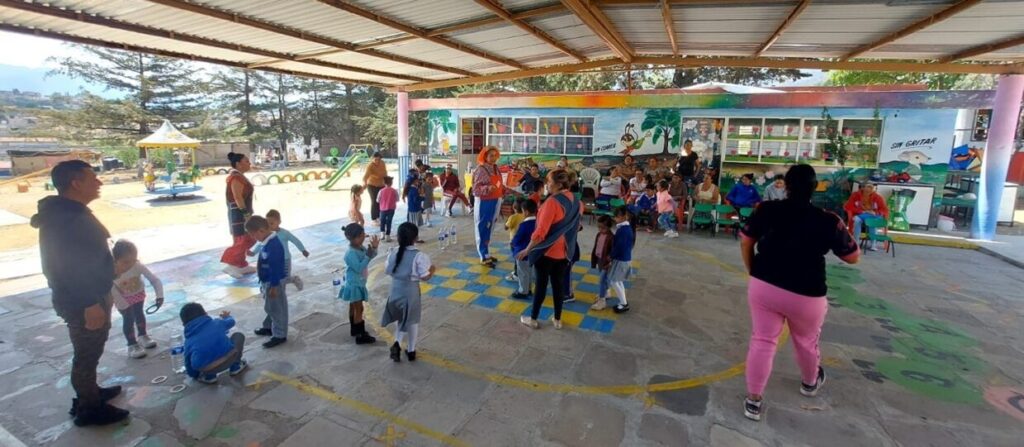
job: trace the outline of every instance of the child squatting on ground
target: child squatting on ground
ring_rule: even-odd
[[[274,232],[284,248],[285,268],[285,276],[284,284],[291,283],[295,285],[298,291],[302,291],[304,287],[302,280],[298,275],[292,275],[292,265],[289,244],[293,245],[300,250],[304,257],[308,258],[310,254],[305,248],[301,241],[289,231],[280,227],[281,219],[280,213],[276,210],[272,209],[267,212],[266,218],[271,232]],[[250,256],[260,252],[262,244],[258,242],[249,253]]]
[[[600,295],[592,308],[596,310],[605,309],[608,287],[612,290],[618,299],[618,303],[613,309],[615,313],[629,312],[630,308],[626,299],[625,282],[631,276],[631,266],[632,250],[635,243],[635,233],[630,223],[631,216],[627,207],[619,207],[614,212],[614,220],[615,224],[609,253],[607,263],[607,269],[602,269]],[[609,249],[606,241],[600,239],[600,232],[595,241],[595,253],[600,241],[603,249]],[[607,281],[607,288],[604,286]]]
[[[261,293],[264,300],[264,309],[267,315],[262,324],[261,328],[256,330],[255,335],[264,336],[270,335],[271,339],[262,344],[266,348],[271,348],[287,342],[288,320],[288,306],[285,286],[286,274],[285,246],[271,229],[267,220],[260,216],[252,216],[245,222],[245,229],[253,238],[262,243],[262,247],[258,257],[257,270]]]
[[[518,224],[514,235],[511,242],[511,248],[513,254],[521,252],[529,245],[530,239],[536,227],[536,214],[538,210],[538,206],[533,200],[525,200],[521,205],[521,210],[523,217],[522,221]],[[518,287],[511,297],[515,299],[528,299],[532,298],[532,293],[530,287],[533,282],[533,268],[527,259],[520,260],[513,257],[518,274]]]
[[[377,340],[368,334],[365,327],[363,302],[369,300],[369,293],[366,286],[369,262],[376,256],[380,240],[376,235],[371,238],[368,249],[363,247],[366,237],[365,229],[357,223],[351,223],[343,227],[344,236],[350,242],[350,247],[344,258],[346,269],[344,287],[340,290],[338,298],[349,303],[349,311],[350,335],[354,337],[357,344],[368,344],[373,343]]]
[[[219,374],[226,370],[233,376],[240,374],[247,366],[247,362],[242,357],[245,339],[244,334],[237,332],[228,337],[227,332],[236,324],[228,311],[222,311],[218,319],[211,318],[199,303],[189,302],[180,309],[180,317],[184,327],[184,362],[187,374],[194,379],[207,384],[216,383]]]
[[[398,226],[398,247],[389,250],[385,271],[392,279],[388,298],[381,320],[381,326],[385,327],[393,322],[397,323],[396,340],[390,349],[390,358],[397,363],[401,361],[401,345],[406,343],[406,353],[408,361],[416,361],[416,344],[421,313],[421,303],[420,282],[431,280],[436,268],[432,265],[430,258],[415,247],[415,242],[419,236],[418,227],[409,221]]]
[[[351,189],[351,202],[350,206],[349,217],[352,223],[356,223],[361,226],[365,227],[364,217],[361,211],[362,195],[365,188],[361,185],[353,185]]]
[[[146,319],[144,310],[146,294],[142,276],[146,278],[154,289],[157,307],[161,306],[164,301],[162,282],[142,263],[138,259],[138,250],[134,244],[126,240],[118,240],[114,245],[112,251],[114,262],[115,279],[111,292],[114,304],[122,316],[123,332],[127,342],[129,357],[138,359],[147,356],[145,349],[150,349],[156,347],[157,343],[148,337],[146,329]]]

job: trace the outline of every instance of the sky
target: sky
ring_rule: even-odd
[[[81,80],[61,75],[47,75],[51,70],[57,66],[56,62],[49,59],[85,54],[80,50],[59,40],[0,31],[0,86],[0,90],[10,90],[16,88],[20,90],[39,92],[48,95],[55,92],[66,93],[76,93],[83,88],[94,94],[109,98],[114,98],[124,95],[120,92],[105,90],[103,86],[90,84]],[[798,86],[817,85],[824,80],[827,74],[817,70],[809,70],[812,76],[798,81],[779,84],[785,86]]]

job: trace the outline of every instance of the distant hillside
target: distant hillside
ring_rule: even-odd
[[[61,75],[45,76],[51,70],[47,68],[31,68],[0,64],[0,90],[10,90],[17,89],[23,91],[37,92],[45,96],[55,93],[70,94],[77,94],[82,88],[94,94],[106,98],[116,98],[124,95],[120,92],[114,91],[105,91],[102,86],[98,86],[76,79]]]

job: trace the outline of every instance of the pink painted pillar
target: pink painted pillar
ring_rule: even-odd
[[[983,165],[978,192],[978,201],[971,228],[971,239],[991,240],[995,233],[1001,199],[1013,150],[1013,140],[1024,94],[1024,75],[1002,75],[998,81],[993,109],[992,122],[985,151],[983,155]]]
[[[398,189],[402,189],[409,169],[411,165],[411,160],[409,148],[409,100],[407,92],[397,92],[397,150],[399,169],[396,178],[398,181]]]

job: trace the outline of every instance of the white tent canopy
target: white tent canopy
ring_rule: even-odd
[[[152,134],[136,143],[137,147],[142,148],[196,148],[201,144],[199,140],[192,139],[180,131],[173,125],[168,120],[164,120],[160,128]]]

